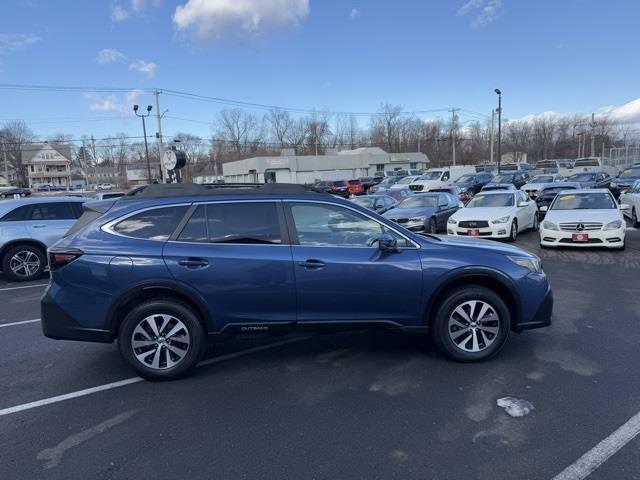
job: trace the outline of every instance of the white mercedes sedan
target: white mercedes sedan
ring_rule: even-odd
[[[631,218],[632,226],[636,228],[640,227],[640,180],[636,180],[631,187],[620,195],[620,203],[629,205],[629,209],[623,211],[623,213]]]
[[[447,226],[447,233],[451,235],[466,236],[499,239],[505,239],[509,241],[515,241],[519,232],[529,229],[538,230],[538,223],[537,206],[535,201],[529,199],[523,191],[515,190],[497,190],[495,191],[482,191],[470,200],[465,207],[457,211],[449,218]]]
[[[618,205],[609,189],[586,189],[584,190],[572,190],[560,192],[548,208],[545,218],[540,227],[541,247],[550,247],[567,246],[574,247],[602,247],[623,249],[625,245],[626,224],[622,212],[630,207],[625,204]],[[547,207],[540,207],[543,212]]]

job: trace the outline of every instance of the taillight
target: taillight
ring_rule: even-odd
[[[74,249],[70,249],[66,250],[49,250],[49,267],[51,271],[56,270],[72,262],[81,256],[84,253],[80,250]]]

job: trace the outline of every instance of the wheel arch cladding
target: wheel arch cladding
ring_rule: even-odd
[[[201,323],[206,334],[213,330],[212,326],[211,319],[205,306],[196,296],[176,285],[168,284],[148,284],[146,285],[139,285],[131,289],[122,295],[110,310],[107,317],[107,326],[111,333],[112,338],[116,338],[122,321],[131,310],[143,302],[155,299],[163,299],[174,300],[182,303],[191,308]]]
[[[17,239],[7,242],[0,250],[0,261],[2,261],[7,251],[16,246],[21,245],[28,245],[40,249],[44,256],[46,257],[47,253],[47,246],[41,242],[37,240],[33,239]]]
[[[424,316],[425,321],[429,327],[432,319],[442,302],[450,292],[464,286],[479,286],[487,288],[498,294],[506,304],[510,315],[511,330],[515,329],[521,314],[521,306],[515,288],[511,285],[509,280],[502,274],[493,270],[477,269],[461,269],[463,270],[453,272],[446,276],[432,294],[428,303],[425,309]]]

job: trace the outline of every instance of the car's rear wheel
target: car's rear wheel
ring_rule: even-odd
[[[118,342],[120,353],[127,363],[144,378],[151,380],[168,380],[181,377],[194,367],[202,356],[206,348],[205,331],[195,312],[188,306],[176,300],[154,299],[142,303],[129,312],[121,324],[118,335]]]
[[[518,220],[514,219],[511,224],[510,230],[510,234],[507,240],[507,241],[511,242],[515,242],[517,238],[518,234],[518,226],[517,221]]]
[[[464,362],[482,361],[497,353],[503,346],[507,340],[510,328],[510,316],[508,308],[500,296],[490,289],[478,286],[470,286],[457,289],[447,295],[438,308],[432,322],[431,328],[434,341],[438,348],[448,357],[454,360]]]
[[[638,219],[638,215],[635,207],[633,207],[632,212],[632,226],[636,228],[640,227],[640,222]]]
[[[6,278],[12,281],[28,281],[33,280],[41,276],[47,264],[45,254],[41,248],[27,244],[19,244],[6,251],[2,260],[2,269]]]

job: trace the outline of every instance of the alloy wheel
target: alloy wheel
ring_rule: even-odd
[[[500,321],[497,312],[489,303],[479,300],[471,300],[463,303],[456,307],[450,315],[447,328],[450,339],[456,347],[466,352],[478,353],[484,350],[490,346],[498,336],[500,329]]]
[[[174,316],[167,314],[159,314],[146,317],[140,321],[133,331],[131,338],[131,346],[136,359],[146,367],[159,370],[163,370],[174,367],[183,360],[189,350],[190,342],[190,336],[187,328],[184,323]]]
[[[41,264],[38,255],[34,252],[30,250],[25,250],[14,253],[9,262],[9,266],[11,270],[16,276],[25,278],[30,277],[36,274],[40,268]]]

